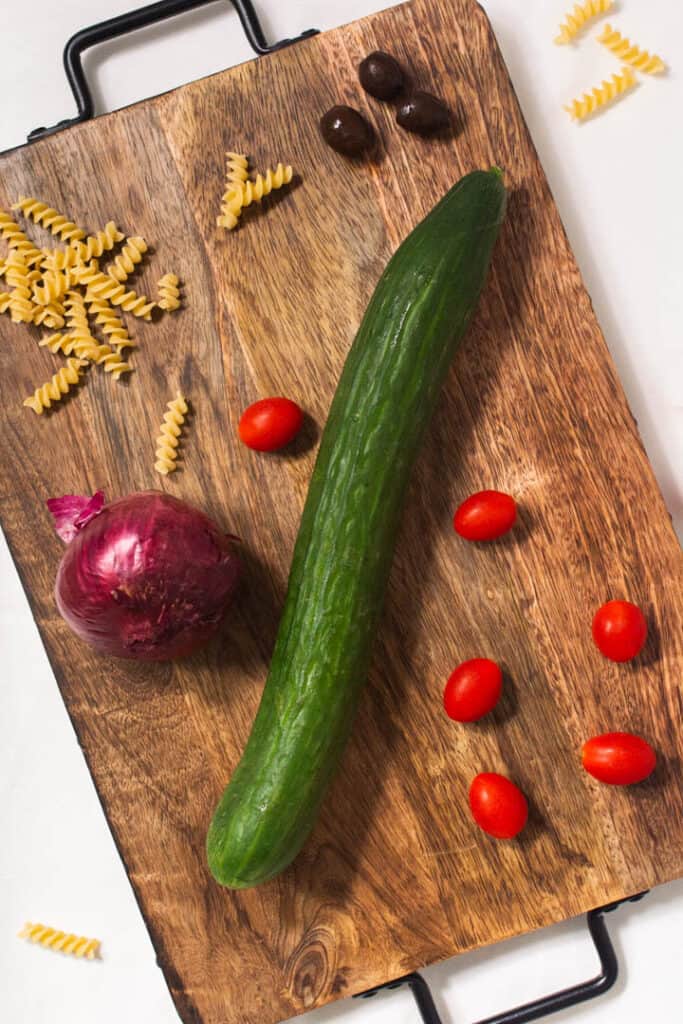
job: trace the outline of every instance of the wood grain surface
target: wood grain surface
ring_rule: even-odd
[[[0,206],[25,193],[39,196],[93,230],[113,218],[125,232],[143,234],[156,250],[135,282],[149,294],[161,273],[174,270],[182,277],[185,308],[152,324],[128,320],[139,346],[131,379],[118,385],[99,371],[52,415],[38,418],[20,403],[59,363],[35,343],[42,332],[0,316],[0,516],[60,687],[184,1024],[270,1024],[453,954],[555,921],[683,874],[683,785],[680,771],[682,576],[680,551],[485,15],[472,0],[417,0],[47,139],[0,158]],[[373,668],[348,750],[311,841],[288,872],[254,891],[224,892],[208,875],[203,844],[211,813],[245,743],[267,669],[318,434],[351,340],[382,268],[403,237],[460,175],[496,162],[512,189],[509,212],[479,311],[456,361],[414,474]],[[154,486],[198,504],[245,541],[249,565],[240,600],[218,642],[187,662],[154,666],[100,659],[74,638],[56,612],[51,589],[62,549],[43,506],[48,496],[101,488],[111,497]],[[444,96],[457,114],[457,132],[430,143],[396,128],[393,109],[362,94],[354,71],[361,57],[379,46],[403,59],[420,86]],[[612,728],[644,733],[661,753],[655,779],[629,791],[600,786],[581,771],[577,752],[584,738]],[[245,150],[259,169],[283,159],[299,173],[294,187],[245,217],[232,235],[214,227],[227,149]],[[531,799],[531,823],[519,842],[497,843],[476,830],[466,807],[469,782],[480,770],[499,770],[516,779]],[[506,667],[505,698],[490,719],[467,728],[448,721],[441,708],[442,685],[456,662],[477,655],[492,656]],[[310,414],[304,438],[292,454],[269,457],[250,452],[235,439],[239,413],[252,400],[273,393],[298,398]],[[651,632],[645,653],[631,666],[604,661],[589,638],[592,611],[610,597],[628,597],[646,608]],[[490,545],[467,545],[451,531],[452,510],[469,492],[490,486],[513,493],[521,505],[521,523],[508,538]],[[341,101],[367,112],[382,139],[379,156],[368,165],[347,161],[324,146],[316,130],[319,114]],[[180,472],[162,481],[153,471],[154,440],[165,404],[180,386],[194,405]]]

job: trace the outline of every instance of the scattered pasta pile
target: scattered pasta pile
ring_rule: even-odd
[[[249,180],[249,166],[247,156],[229,151],[226,155],[227,161],[225,191],[222,198],[221,213],[217,218],[217,225],[231,231],[237,226],[242,210],[255,202],[259,202],[273,191],[281,188],[291,182],[293,175],[292,166],[278,163],[275,170],[268,168],[265,174],[257,173],[253,180]]]
[[[636,86],[637,82],[633,69],[647,75],[662,74],[667,68],[662,58],[634,44],[608,23],[596,38],[623,63],[619,73],[613,74],[610,80],[605,80],[564,107],[574,120],[582,120],[611,104]],[[612,9],[613,0],[586,0],[582,4],[576,3],[572,11],[567,14],[554,41],[558,44],[568,44],[583,30],[587,23]]]
[[[78,957],[92,960],[100,958],[100,940],[87,938],[52,928],[41,924],[28,922],[18,934],[18,938],[23,938],[49,949]]]
[[[46,229],[63,244],[56,248],[38,248],[9,212],[0,211],[0,237],[8,244],[7,258],[0,261],[0,278],[4,278],[5,291],[0,288],[0,313],[8,314],[13,322],[41,326],[57,332],[42,338],[38,344],[54,354],[67,357],[67,364],[23,402],[39,415],[61,400],[80,379],[83,371],[92,364],[99,366],[116,381],[134,369],[122,352],[136,347],[120,315],[120,310],[149,322],[155,310],[173,312],[181,306],[179,280],[175,274],[164,274],[158,283],[158,299],[154,301],[128,287],[128,280],[139,268],[148,251],[148,245],[142,236],[126,237],[112,221],[94,235],[86,236],[85,230],[46,204],[32,197],[21,197],[12,208],[26,219]],[[99,264],[103,257],[108,261],[102,268]]]

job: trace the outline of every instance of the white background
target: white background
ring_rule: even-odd
[[[683,259],[681,109],[680,69],[683,65],[683,6],[667,0],[624,0],[611,20],[628,35],[667,58],[674,70],[664,79],[645,79],[633,95],[597,121],[577,128],[562,110],[562,103],[614,70],[613,58],[596,43],[594,27],[577,48],[554,48],[552,41],[565,0],[489,0],[487,9],[649,454],[680,534],[683,523]],[[0,702],[0,797],[3,810],[0,847],[0,1020],[11,1024],[121,1024],[124,1020],[170,1024],[177,1018],[60,697],[7,551],[0,537],[0,648],[2,655]],[[127,9],[135,0],[30,0],[3,21],[3,56],[0,65],[0,149],[20,144],[30,129],[73,115],[73,105],[61,69],[62,43],[79,28]],[[471,1021],[589,975],[597,968],[581,921],[573,921],[424,971],[435,986],[446,1021]],[[103,45],[86,60],[101,113],[251,57],[229,4],[218,4],[157,29],[139,33],[132,43]],[[556,1016],[559,1021],[640,1023],[645,1016],[664,1021],[680,1020],[683,949],[683,883],[674,883],[609,918],[624,968],[616,990],[600,1001]],[[269,38],[281,38],[311,26],[328,28],[386,5],[379,0],[286,0],[262,0],[258,3]],[[40,920],[103,939],[104,961],[93,965],[53,955],[18,941],[14,935],[25,919]],[[367,1002],[350,1001],[309,1014],[309,1023],[410,1024],[418,1019],[408,993],[399,992]]]

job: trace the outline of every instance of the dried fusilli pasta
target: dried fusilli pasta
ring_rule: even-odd
[[[587,22],[608,11],[613,5],[613,0],[587,0],[583,3],[576,3],[572,11],[566,15],[564,23],[560,26],[559,33],[555,38],[555,44],[567,44],[583,29]]]
[[[127,238],[126,244],[107,269],[108,275],[115,280],[122,283],[135,271],[136,265],[140,263],[148,247],[144,238],[137,236]]]
[[[69,246],[65,248],[49,249],[43,250],[43,256],[42,265],[45,270],[56,271],[76,268],[82,261],[75,247]]]
[[[25,217],[29,218],[66,242],[81,241],[85,236],[85,232],[74,223],[54,209],[32,197],[20,197],[17,203],[13,204],[12,209],[21,211]]]
[[[163,276],[159,281],[157,287],[159,298],[157,303],[160,308],[168,312],[177,310],[181,306],[180,297],[179,279],[176,274],[168,273]]]
[[[52,950],[91,960],[99,958],[101,944],[99,940],[75,935],[37,923],[28,922],[18,934],[18,937],[27,939],[31,942]]]
[[[80,292],[72,290],[67,293],[64,303],[71,347],[71,351],[80,359],[94,360],[98,350],[98,344],[91,332],[84,299]]]
[[[56,373],[48,382],[37,388],[33,395],[24,400],[23,405],[30,408],[39,415],[46,409],[50,408],[52,404],[61,400],[69,391],[71,386],[79,382],[83,367],[87,365],[85,361],[74,358],[70,358],[65,366]]]
[[[107,345],[100,345],[94,357],[94,362],[98,365],[102,365],[105,371],[112,374],[114,380],[118,380],[124,373],[130,373],[133,369],[130,363],[126,362],[119,354],[115,352]]]
[[[179,439],[188,409],[187,401],[179,391],[176,398],[168,403],[160,429],[160,433],[156,440],[156,454],[155,470],[162,475],[166,475],[174,471],[178,467],[176,462],[178,454]]]
[[[34,265],[41,262],[43,258],[43,252],[33,245],[11,216],[6,211],[0,211],[0,236],[7,241],[10,248],[20,253],[28,266]]]
[[[32,277],[25,261],[18,250],[13,250],[8,256],[5,276],[7,285],[10,289],[9,309],[12,321],[16,322],[33,323],[36,306],[32,299]]]
[[[136,347],[135,343],[130,338],[124,324],[108,301],[94,297],[88,300],[88,312],[95,318],[95,323],[106,337],[109,343],[119,352],[126,348]]]
[[[11,297],[9,293],[5,292],[0,294],[0,313],[5,313],[9,308],[11,300]]]
[[[622,36],[620,32],[607,24],[597,39],[610,50],[623,62],[646,74],[656,74],[664,72],[666,68],[664,61],[657,55],[648,52],[631,43],[629,39]]]
[[[253,182],[248,180],[242,185],[242,204],[245,208],[255,201],[260,201],[274,190],[279,189],[291,182],[293,173],[291,166],[278,163],[274,171],[269,168],[264,175],[258,173]]]
[[[110,220],[103,229],[94,235],[73,243],[71,249],[79,262],[88,262],[94,258],[100,258],[104,252],[109,252],[124,239],[125,235],[118,229],[114,222]]]
[[[113,305],[120,306],[127,312],[150,321],[152,312],[156,304],[148,300],[146,296],[140,296],[133,290],[127,291],[124,285],[117,282],[107,274],[97,271],[88,271],[79,276],[79,283],[86,285],[91,295],[97,298],[108,299]]]
[[[221,213],[217,220],[217,225],[230,230],[234,229],[238,222],[242,207],[242,186],[248,177],[248,160],[245,155],[227,151],[226,190],[222,196]]]
[[[37,326],[44,325],[50,328],[60,328],[64,326],[65,320],[64,314],[65,312],[63,304],[59,301],[55,300],[44,306],[37,306],[34,310],[33,321]]]
[[[50,303],[60,299],[71,286],[71,275],[69,271],[45,270],[39,283],[34,284],[33,289],[33,296],[34,300],[38,305],[46,306]]]
[[[610,104],[635,86],[636,82],[634,73],[630,67],[624,66],[619,74],[613,74],[611,80],[603,80],[600,86],[593,88],[590,93],[584,93],[582,97],[574,100],[564,108],[575,121],[584,119],[598,110]]]

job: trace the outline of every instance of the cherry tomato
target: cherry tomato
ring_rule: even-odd
[[[470,722],[480,719],[494,708],[501,696],[503,679],[501,669],[494,661],[484,658],[474,658],[460,664],[450,676],[446,684],[443,697],[445,711],[451,719],[461,722]]]
[[[601,782],[613,785],[627,785],[641,782],[650,775],[656,766],[656,753],[647,741],[636,735],[625,732],[613,732],[594,737],[583,745],[581,753],[583,766],[588,773]]]
[[[261,399],[249,406],[242,415],[239,424],[239,435],[244,444],[255,450],[267,452],[279,450],[292,441],[299,431],[303,422],[303,412],[295,402],[283,397]]]
[[[517,786],[504,776],[496,773],[483,773],[476,776],[471,785],[469,795],[470,807],[474,819],[481,829],[497,839],[513,839],[525,826],[528,816],[528,806],[525,796]]]
[[[493,490],[483,490],[468,497],[457,509],[454,516],[454,528],[459,535],[470,541],[488,541],[498,538],[510,530],[515,523],[517,510],[515,501],[510,495]]]
[[[611,600],[599,608],[592,621],[592,635],[597,646],[604,656],[618,662],[631,661],[641,650],[647,638],[647,625],[644,615],[638,606],[627,601]]]

